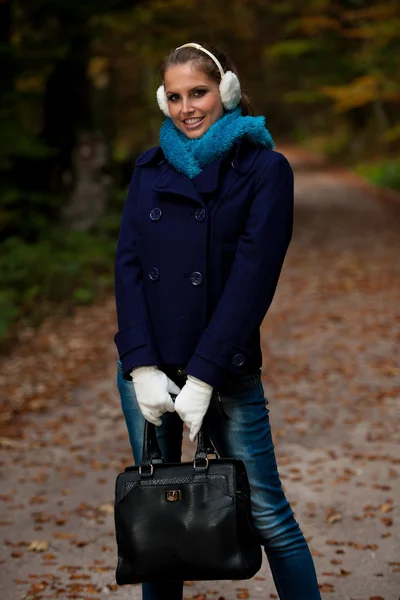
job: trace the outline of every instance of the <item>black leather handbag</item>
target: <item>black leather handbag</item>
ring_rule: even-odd
[[[250,489],[244,462],[234,459],[209,459],[208,454],[217,454],[203,428],[200,432],[194,461],[183,463],[164,463],[157,440],[154,426],[146,421],[145,426],[142,461],[140,465],[127,467],[116,479],[115,522],[118,557],[116,580],[119,585],[146,582],[164,582],[178,580],[201,580],[246,579],[254,576],[261,567],[262,559],[261,547],[252,522],[250,503]]]

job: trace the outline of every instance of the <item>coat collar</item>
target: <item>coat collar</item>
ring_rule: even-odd
[[[260,152],[265,147],[252,144],[246,140],[241,140],[234,146],[234,156],[232,160],[231,166],[241,175],[245,175],[249,171]]]
[[[136,161],[136,167],[159,167],[160,173],[152,189],[157,192],[168,193],[189,197],[197,202],[203,203],[200,195],[213,193],[217,189],[222,165],[226,166],[229,179],[243,176],[250,170],[262,147],[256,146],[245,140],[241,140],[233,146],[231,151],[207,167],[196,178],[191,179],[182,173],[177,172],[166,160],[160,147],[155,147],[142,154]]]

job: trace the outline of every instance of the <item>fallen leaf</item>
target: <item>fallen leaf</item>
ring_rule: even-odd
[[[389,503],[385,503],[380,506],[379,510],[384,513],[391,512],[389,511],[393,510],[393,504]]]
[[[328,510],[327,521],[329,524],[333,524],[341,520],[342,519],[342,515],[338,512],[333,509]]]
[[[35,540],[30,543],[28,547],[28,550],[34,552],[44,552],[48,550],[49,545],[50,544],[46,541]]]
[[[319,584],[319,590],[322,592],[326,592],[330,593],[335,591],[335,588],[333,584],[327,583],[321,583],[323,584]]]
[[[98,508],[99,511],[109,514],[113,514],[114,512],[114,505],[110,503],[107,503],[100,505]]]

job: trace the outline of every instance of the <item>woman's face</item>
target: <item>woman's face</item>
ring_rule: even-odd
[[[211,79],[200,68],[195,68],[192,61],[184,64],[170,66],[164,75],[164,84],[171,118],[178,129],[191,139],[200,138],[224,113],[223,107],[221,102],[218,83]]]

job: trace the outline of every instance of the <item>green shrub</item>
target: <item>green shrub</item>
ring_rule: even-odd
[[[10,326],[18,316],[19,312],[16,301],[15,294],[12,289],[0,289],[0,338],[4,336],[8,331]]]
[[[366,163],[357,165],[356,171],[374,184],[380,187],[384,187],[399,191],[400,191],[400,157],[397,159],[385,160],[374,163]]]
[[[120,217],[114,216],[109,219],[104,218],[96,231],[89,233],[78,232],[59,227],[55,227],[35,243],[29,243],[18,237],[10,237],[0,244],[0,337],[5,336],[16,319],[23,319],[37,324],[56,304],[69,309],[74,305],[90,303],[101,293],[113,285],[113,261]]]

